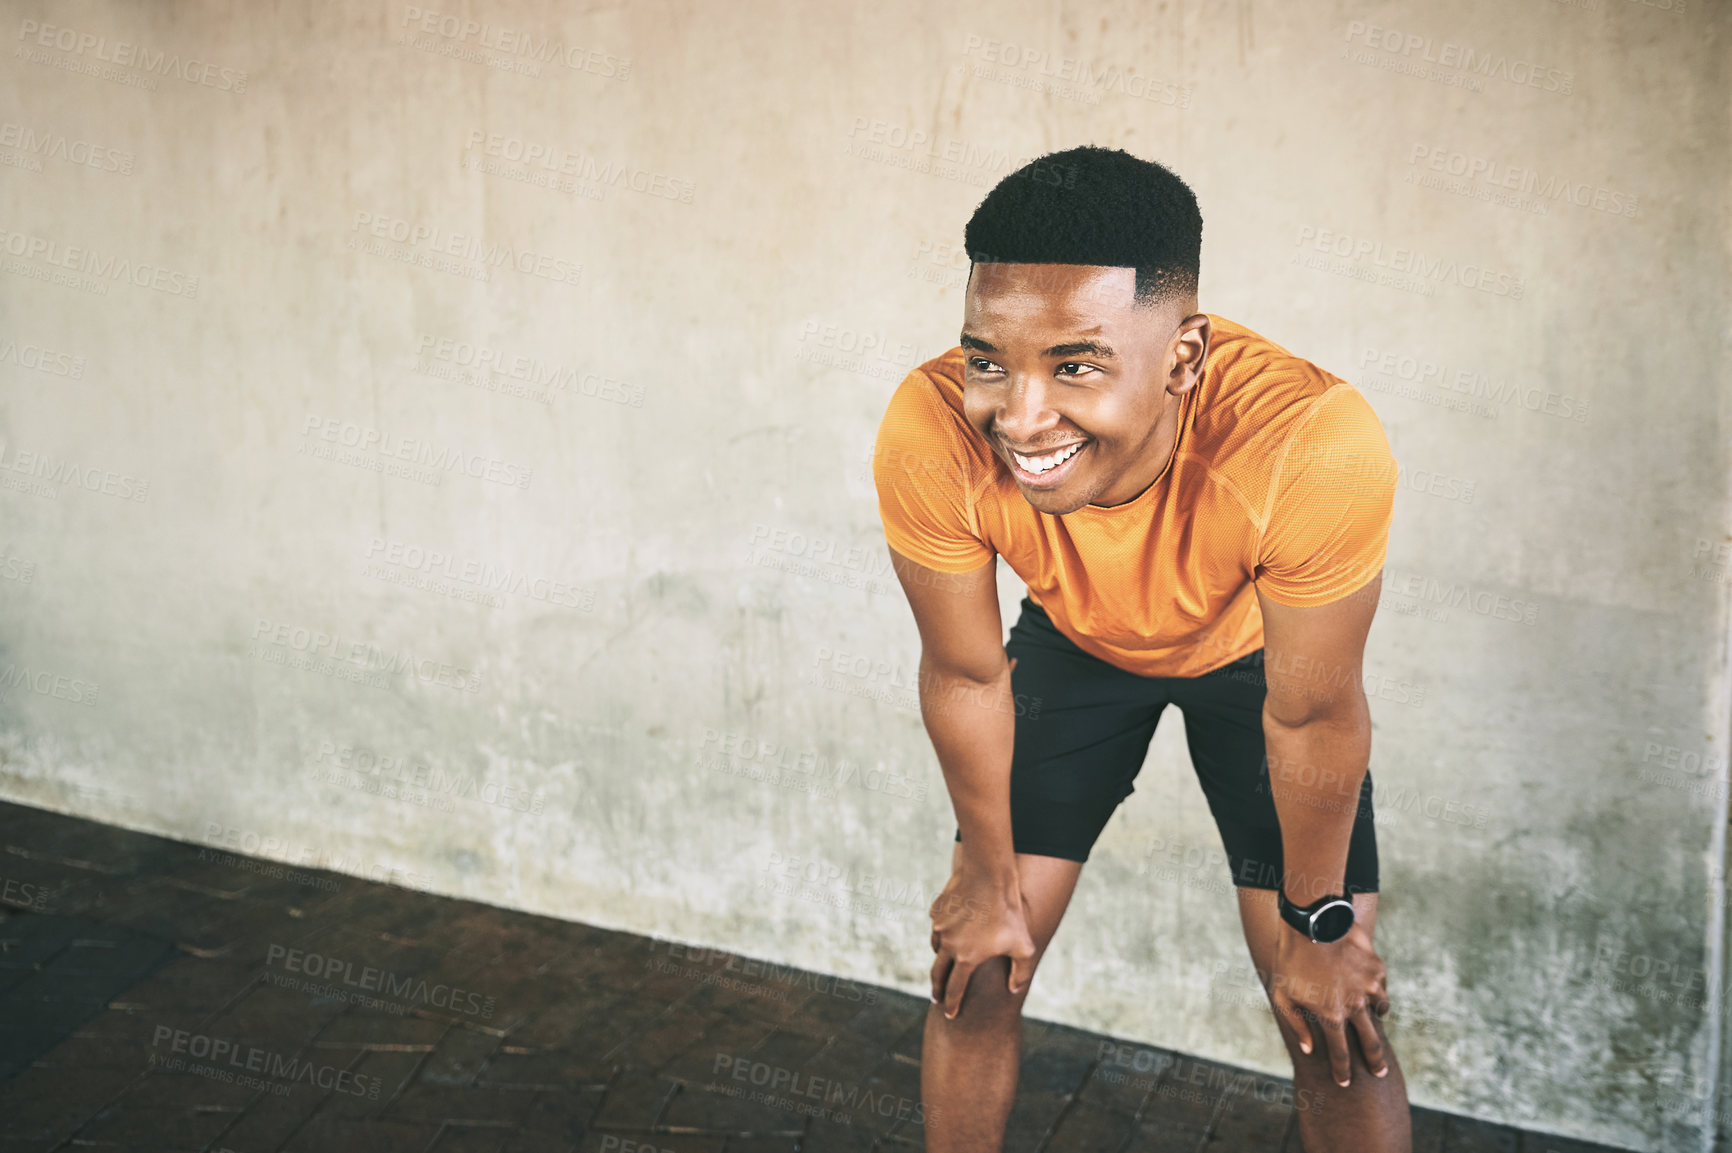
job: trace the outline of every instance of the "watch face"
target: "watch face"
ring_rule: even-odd
[[[1314,940],[1324,943],[1336,941],[1345,935],[1353,925],[1355,919],[1351,905],[1345,902],[1335,902],[1325,907],[1315,918],[1312,923],[1312,935]]]

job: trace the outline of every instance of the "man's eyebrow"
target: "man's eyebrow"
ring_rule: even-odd
[[[1116,355],[1110,347],[1102,342],[1090,339],[1057,344],[1045,350],[1042,355],[1047,358],[1077,355],[1090,355],[1100,359],[1116,359]],[[994,354],[1000,350],[988,342],[964,332],[960,337],[959,342],[962,347]]]
[[[1052,357],[1079,355],[1089,355],[1102,359],[1116,359],[1116,355],[1110,347],[1102,342],[1090,339],[1054,345],[1044,351],[1043,356]]]

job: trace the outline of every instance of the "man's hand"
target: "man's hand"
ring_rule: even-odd
[[[965,991],[976,967],[995,956],[1009,956],[1011,965],[1007,990],[1014,995],[1026,989],[1032,977],[1035,946],[1028,927],[1029,908],[1013,875],[1008,881],[996,879],[972,863],[965,851],[944,889],[930,907],[934,925],[930,942],[937,956],[931,971],[932,1003],[941,1004],[947,1020],[958,1016]]]
[[[1385,966],[1373,948],[1369,932],[1357,922],[1340,941],[1324,944],[1311,941],[1283,921],[1270,980],[1271,1000],[1278,1021],[1295,1032],[1302,1053],[1312,1053],[1319,1043],[1327,1047],[1334,1081],[1345,1087],[1350,1083],[1350,1058],[1346,1029],[1349,1024],[1356,1030],[1367,1065],[1377,1077],[1387,1075],[1388,1067],[1382,1044],[1371,1017],[1373,1010],[1380,1018],[1389,1012]],[[1301,1010],[1308,1011],[1317,1023],[1313,1025]]]

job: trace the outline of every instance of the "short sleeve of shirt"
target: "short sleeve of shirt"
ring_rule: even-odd
[[[1397,485],[1397,465],[1374,409],[1352,386],[1338,385],[1320,398],[1289,441],[1273,482],[1268,517],[1262,536],[1255,579],[1259,590],[1276,602],[1303,608],[1342,599],[1371,581],[1384,565]]]
[[[881,422],[873,454],[873,472],[885,538],[891,548],[928,568],[947,573],[977,570],[994,556],[996,551],[979,537],[970,505],[975,470],[955,411],[937,394],[935,385],[917,369],[894,392]]]

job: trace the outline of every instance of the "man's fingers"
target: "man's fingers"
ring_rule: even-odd
[[[1366,1065],[1375,1076],[1383,1077],[1388,1073],[1387,1061],[1382,1040],[1378,1033],[1368,1008],[1361,1008],[1352,1018]]]
[[[957,961],[951,971],[943,999],[945,1016],[949,1019],[954,1019],[960,1011],[962,1000],[973,971],[976,966],[971,963]]]
[[[946,988],[946,979],[954,964],[954,956],[947,951],[941,951],[935,960],[931,972],[931,988],[930,999],[935,1004],[943,1000]]]
[[[1012,995],[1020,994],[1027,989],[1032,979],[1034,968],[1033,958],[1031,954],[1027,956],[1011,956],[1011,962],[1007,990]]]
[[[1271,1002],[1277,1017],[1281,1021],[1292,1031],[1302,1052],[1309,1055],[1313,1050],[1313,1039],[1308,1022],[1284,991],[1277,989],[1271,997]]]
[[[1345,1087],[1350,1084],[1351,1069],[1345,1025],[1342,1021],[1325,1019],[1321,1022],[1327,1045],[1333,1079],[1339,1085]]]

